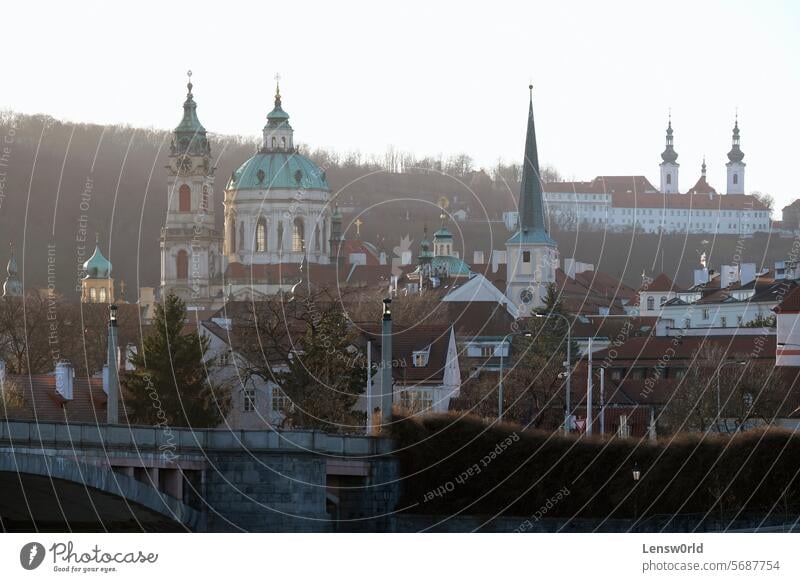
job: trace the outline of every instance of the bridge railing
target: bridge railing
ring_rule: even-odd
[[[392,444],[389,438],[367,436],[331,434],[319,431],[297,430],[240,430],[173,428],[120,425],[40,422],[32,421],[0,420],[0,445],[47,446],[71,448],[114,448],[164,451],[171,448],[183,452],[252,450],[250,451],[281,451],[304,452],[347,457],[364,457],[388,455],[392,453]]]

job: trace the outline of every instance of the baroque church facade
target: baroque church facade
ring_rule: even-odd
[[[259,150],[233,172],[224,188],[222,233],[215,226],[214,186],[216,175],[207,131],[199,120],[190,79],[181,122],[174,130],[167,169],[167,218],[161,234],[161,296],[172,291],[192,306],[217,306],[227,298],[249,296],[261,286],[267,295],[265,267],[272,265],[330,264],[338,249],[337,211],[331,206],[331,193],[324,170],[297,150],[288,115],[282,107],[280,87],[276,87],[273,109],[268,113]],[[249,275],[236,277],[236,273]]]

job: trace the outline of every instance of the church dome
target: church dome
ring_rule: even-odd
[[[93,254],[83,265],[86,275],[84,278],[91,279],[106,279],[110,278],[112,266],[109,260],[105,258],[100,249],[98,241],[98,243]]]
[[[308,158],[295,152],[272,151],[257,153],[234,171],[227,186],[226,190],[265,189],[298,189],[298,188],[329,191],[325,171]]]

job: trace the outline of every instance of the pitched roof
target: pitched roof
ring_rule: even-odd
[[[587,193],[596,194],[631,193],[635,192],[642,193],[654,193],[658,190],[649,182],[645,176],[598,176],[591,181],[552,182],[544,185],[544,193],[570,193],[583,194]]]
[[[665,273],[660,273],[649,284],[643,285],[639,292],[679,292],[681,291],[669,277]]]
[[[705,176],[701,174],[701,176],[696,183],[696,184],[686,193],[690,195],[695,194],[716,194],[716,190],[708,183]]]
[[[3,416],[12,419],[48,422],[89,423],[106,422],[106,407],[107,397],[102,387],[102,378],[73,377],[73,400],[66,401],[56,391],[56,376],[52,374],[41,374],[39,375],[9,375],[6,380],[6,387],[15,386],[19,391],[23,401],[19,407],[7,407],[2,412]],[[121,417],[124,417],[124,408],[120,406]]]
[[[785,297],[774,310],[777,313],[800,313],[800,286],[795,286],[795,288],[787,295]]]
[[[447,359],[447,353],[452,327],[451,325],[422,325],[404,326],[394,325],[392,332],[392,345],[393,377],[396,383],[403,385],[418,385],[439,384],[443,382]],[[381,337],[381,324],[369,323],[356,325],[361,329],[363,339],[372,341],[373,361],[379,362],[382,344]],[[413,352],[430,348],[427,365],[417,367],[413,365]]]
[[[709,210],[738,210],[767,211],[768,209],[759,199],[751,195],[722,195],[711,193],[699,194],[626,193],[616,192],[612,194],[612,206],[616,208],[690,209]]]
[[[372,264],[368,261],[368,265],[345,265],[341,267],[335,264],[308,264],[308,279],[312,286],[334,288],[340,285],[359,285],[376,286],[388,284],[391,278],[391,265]],[[225,275],[225,280],[233,283],[244,284],[293,285],[301,280],[301,264],[257,264],[247,265],[236,262],[228,265]]]

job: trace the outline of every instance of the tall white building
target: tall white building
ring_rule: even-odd
[[[221,235],[215,228],[214,193],[214,169],[211,159],[211,150],[206,130],[198,119],[192,92],[193,85],[190,79],[186,99],[183,106],[183,118],[174,131],[167,168],[167,210],[166,221],[161,233],[161,291],[163,295],[171,291],[186,301],[190,305],[208,305],[218,293],[221,280]]]

